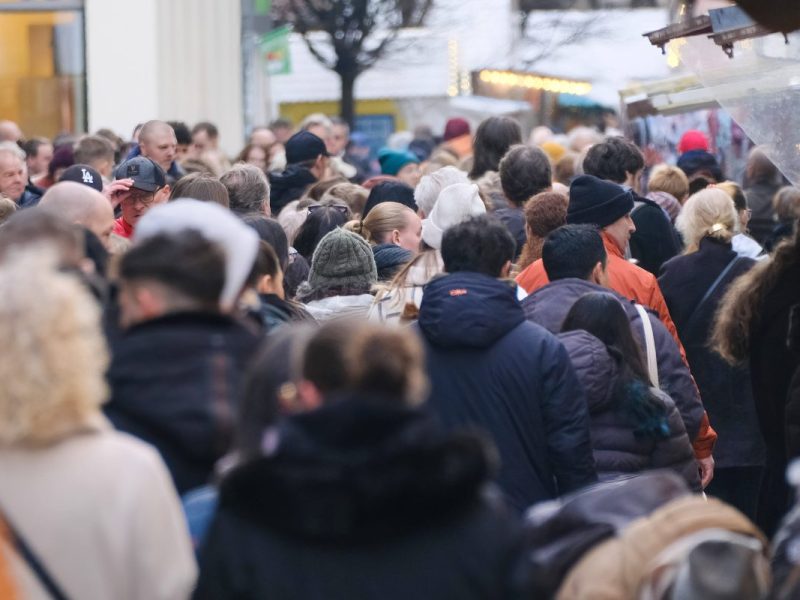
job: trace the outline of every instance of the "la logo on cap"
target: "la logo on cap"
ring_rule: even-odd
[[[82,174],[82,179],[83,183],[88,184],[92,184],[94,183],[94,179],[91,173],[86,170],[87,169],[82,168],[81,170]]]

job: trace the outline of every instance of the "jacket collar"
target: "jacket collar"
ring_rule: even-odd
[[[616,241],[605,231],[601,231],[601,235],[606,251],[610,256],[612,255],[624,259],[623,249],[620,249]]]

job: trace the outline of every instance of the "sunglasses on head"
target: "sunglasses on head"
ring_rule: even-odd
[[[324,208],[332,208],[338,211],[344,215],[348,215],[350,211],[348,206],[339,204],[323,205],[317,204],[308,206],[308,210],[309,214],[316,212]]]

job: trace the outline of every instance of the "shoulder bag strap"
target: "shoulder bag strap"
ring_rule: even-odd
[[[9,520],[5,514],[0,511],[0,523],[5,526],[11,544],[17,552],[24,560],[53,600],[68,600],[68,598],[54,579],[41,561],[18,531]]]
[[[735,265],[740,261],[740,257],[737,255],[727,265],[708,289],[693,311],[687,322],[686,330],[691,331],[695,322],[701,311],[701,309],[725,279]]]
[[[639,314],[642,324],[644,335],[646,350],[647,365],[652,385],[656,388],[660,388],[656,350],[653,328],[647,310],[640,304],[636,303],[634,306]]]

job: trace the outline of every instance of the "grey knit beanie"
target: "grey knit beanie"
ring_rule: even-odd
[[[377,269],[372,250],[369,244],[359,235],[337,228],[324,236],[313,253],[308,281],[310,288],[316,290],[334,287],[363,287],[367,290],[377,283]]]

